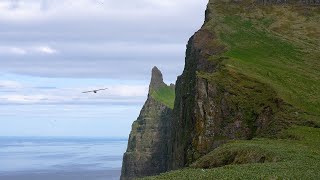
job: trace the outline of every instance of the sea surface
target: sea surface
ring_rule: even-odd
[[[111,138],[57,138],[47,137],[43,138],[31,137],[0,137],[0,180],[118,180],[120,176],[122,161],[122,156],[126,149],[127,143],[127,139]]]

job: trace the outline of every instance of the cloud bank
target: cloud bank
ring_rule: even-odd
[[[134,1],[126,0],[81,0],[77,1],[69,0],[1,0],[0,5],[0,52],[1,72],[50,77],[67,77],[80,78],[89,77],[96,78],[133,79],[140,80],[149,75],[150,69],[155,65],[159,66],[173,82],[183,69],[185,45],[188,39],[203,23],[206,0],[158,0],[138,0]]]
[[[138,114],[146,98],[151,68],[156,65],[162,70],[165,80],[170,83],[175,82],[176,78],[183,70],[186,45],[189,38],[202,25],[204,18],[204,11],[208,0],[60,0],[0,0],[0,115],[1,119],[0,136],[122,136],[126,137],[131,127],[131,123]],[[84,94],[80,92],[108,86],[109,90],[94,94]]]

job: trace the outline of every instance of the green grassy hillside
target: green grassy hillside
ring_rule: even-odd
[[[282,99],[291,112],[289,114],[293,112],[299,122],[294,122],[295,126],[290,127],[271,139],[265,138],[256,138],[252,140],[232,141],[218,148],[195,162],[188,168],[163,174],[157,177],[151,177],[145,179],[320,179],[320,55],[320,6],[310,6],[293,4],[289,5],[267,5],[255,4],[251,1],[231,2],[219,0],[210,2],[208,7],[207,22],[202,28],[213,32],[217,37],[212,46],[219,44],[226,47],[225,52],[218,56],[212,56],[207,61],[219,62],[221,70],[211,74],[198,72],[198,76],[214,81],[218,84],[222,84],[224,88],[229,87],[234,91],[236,98],[231,101],[241,104],[249,110],[255,111],[255,107],[259,107],[259,104],[268,103],[268,98],[278,97]],[[260,96],[262,91],[265,96],[255,98],[255,91],[259,91]],[[260,83],[252,84],[253,79]],[[243,86],[251,90],[243,90]],[[253,102],[251,105],[246,102]]]
[[[319,179],[320,175],[320,132],[318,129],[306,127],[295,127],[286,131],[285,131],[279,139],[254,139],[250,141],[234,141],[220,147],[199,160],[192,165],[194,167],[201,166],[204,164],[217,168],[206,169],[202,168],[188,168],[163,174],[157,177],[144,178],[147,180],[160,179],[172,180],[181,179],[185,180],[204,179]],[[255,163],[249,163],[254,161],[259,160]]]
[[[167,86],[165,86],[158,89],[159,90],[154,90],[151,94],[152,97],[156,100],[163,103],[164,104],[170,108],[173,109],[174,105],[175,95],[175,89],[173,87]]]
[[[228,58],[224,63],[229,70],[234,70],[245,75],[256,79],[271,86],[283,100],[299,109],[306,116],[310,119],[320,122],[320,45],[320,7],[305,7],[290,5],[280,5],[251,7],[250,3],[236,4],[225,4],[220,1],[209,5],[215,12],[212,16],[212,20],[204,27],[218,34],[220,42],[227,46],[228,50],[223,55]]]

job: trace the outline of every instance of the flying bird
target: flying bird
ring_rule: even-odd
[[[82,92],[83,93],[92,93],[90,92],[97,93],[99,91],[107,90],[109,88],[103,88],[105,89],[100,89],[88,91]]]

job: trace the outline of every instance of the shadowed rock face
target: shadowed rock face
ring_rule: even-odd
[[[152,71],[152,75],[148,98],[143,107],[137,120],[133,124],[129,139],[127,151],[124,155],[123,160],[121,179],[124,180],[154,175],[167,171],[168,149],[168,141],[170,133],[170,127],[172,110],[162,103],[154,99],[151,95],[152,92],[167,85],[163,82],[163,78],[160,70],[155,66]]]

